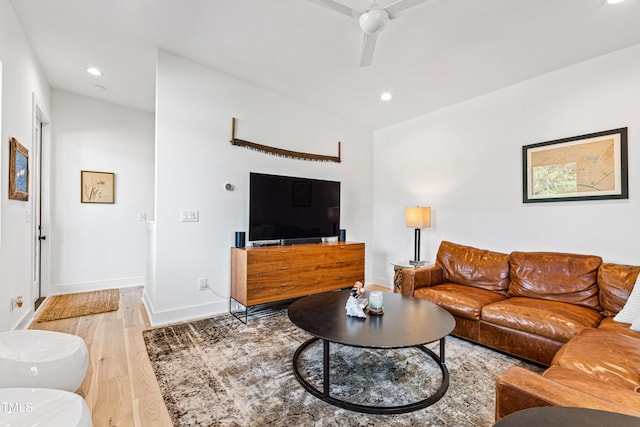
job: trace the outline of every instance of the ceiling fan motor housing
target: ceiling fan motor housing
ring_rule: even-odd
[[[375,35],[381,32],[384,28],[390,19],[389,13],[385,10],[380,8],[375,8],[366,11],[362,13],[359,17],[359,24],[363,32],[369,35]]]

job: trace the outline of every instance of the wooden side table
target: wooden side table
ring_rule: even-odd
[[[393,288],[395,293],[401,293],[402,287],[402,271],[405,269],[414,269],[419,267],[412,265],[408,260],[404,260],[400,262],[392,262],[394,269],[394,284]]]

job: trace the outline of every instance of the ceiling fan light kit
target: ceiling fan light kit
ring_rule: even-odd
[[[364,34],[361,56],[360,66],[363,67],[371,65],[377,39],[377,35],[383,31],[389,21],[394,19],[403,11],[428,0],[400,0],[389,5],[383,8],[378,6],[374,0],[369,8],[363,11],[358,11],[350,8],[334,0],[309,0],[309,1],[350,17],[357,17],[360,28]]]
[[[381,32],[386,26],[390,19],[389,13],[383,9],[372,9],[362,13],[359,18],[359,24],[361,29],[365,34],[370,35],[375,35]]]

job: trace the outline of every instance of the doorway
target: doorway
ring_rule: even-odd
[[[47,132],[46,127],[49,123],[39,107],[34,95],[33,144],[33,154],[31,190],[32,198],[32,202],[31,206],[33,230],[32,258],[33,262],[32,271],[32,290],[31,294],[33,299],[34,311],[36,311],[45,299],[45,292],[43,292],[43,246],[47,238],[43,224],[43,209],[45,197],[45,193],[44,189],[49,187],[45,183],[45,173],[43,173],[45,161],[44,156]]]

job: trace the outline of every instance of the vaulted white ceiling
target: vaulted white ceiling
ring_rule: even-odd
[[[640,0],[629,0],[617,5],[608,5],[605,0],[432,0],[412,8],[390,23],[379,37],[372,66],[361,68],[359,62],[362,34],[355,20],[306,0],[11,0],[51,87],[149,111],[155,110],[155,49],[160,48],[219,70],[261,87],[376,129],[517,83],[572,64],[640,43]],[[367,9],[370,0],[338,0],[354,9]],[[84,69],[92,64],[105,73],[99,78],[89,76]],[[378,98],[383,91],[391,91],[394,99],[385,103]],[[94,90],[95,83],[105,87],[104,91]],[[379,0],[382,7],[395,0]]]

